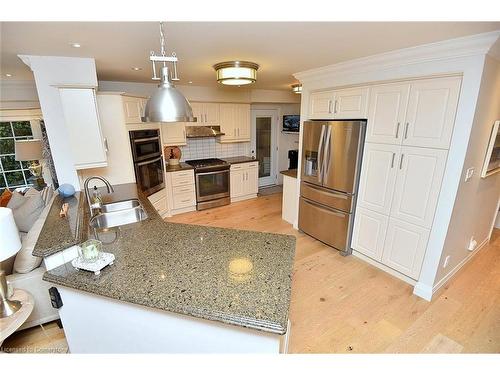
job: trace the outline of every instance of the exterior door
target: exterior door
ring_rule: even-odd
[[[391,208],[391,216],[426,228],[431,228],[435,210],[438,199],[446,162],[447,150],[402,146],[401,153],[397,165],[398,173],[395,186],[393,200]]]
[[[400,160],[400,146],[382,144],[366,143],[364,149],[364,153],[358,193],[358,205],[364,207],[382,214],[389,215],[391,209],[391,205],[398,168],[397,162]]]
[[[409,84],[390,84],[372,87],[370,93],[370,98],[366,141],[370,142],[392,144],[401,144],[402,135],[410,86]]]
[[[364,208],[358,207],[355,214],[354,226],[351,247],[355,250],[375,260],[380,261],[382,257],[388,224],[389,220],[388,216],[380,214]]]
[[[426,249],[429,235],[429,230],[398,220],[391,218],[388,225],[386,241],[382,257],[382,262],[386,265],[416,280],[418,279]]]
[[[406,119],[403,135],[403,145],[448,149],[450,142],[455,120],[455,115],[458,103],[461,82],[461,78],[457,77],[418,81],[411,84],[410,94]]]
[[[252,110],[252,135],[251,142],[252,154],[259,163],[259,169],[258,173],[259,181],[259,186],[273,185],[277,183],[277,120],[278,116],[276,110]]]

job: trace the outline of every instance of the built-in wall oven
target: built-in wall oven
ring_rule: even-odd
[[[195,168],[195,174],[197,209],[202,210],[223,205],[226,205],[230,203],[230,165],[225,161],[218,159],[201,159],[185,161]]]
[[[139,188],[145,195],[150,195],[164,188],[163,156],[162,155],[160,136],[159,130],[153,129],[149,130],[129,131],[136,181]]]

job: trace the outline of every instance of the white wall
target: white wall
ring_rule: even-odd
[[[40,105],[42,111],[59,184],[70,183],[77,189],[81,188],[73,160],[67,127],[64,117],[59,91],[55,85],[74,85],[97,86],[97,79],[94,58],[79,58],[44,56],[22,56],[23,61],[30,67],[34,74]]]
[[[484,179],[480,177],[481,172],[490,137],[492,127],[495,121],[500,119],[500,62],[488,56],[485,63],[477,105],[467,151],[450,223],[434,284],[440,286],[471,253],[466,248],[472,235],[479,244],[488,242],[491,228],[495,220],[500,196],[500,174],[495,174]],[[475,169],[474,175],[468,182],[464,181],[466,170],[471,167]],[[447,268],[443,267],[444,261],[450,255],[450,259]]]
[[[25,109],[38,108],[40,107],[38,97],[34,80],[30,81],[9,80],[5,79],[0,80],[0,109]]]
[[[279,119],[277,124],[278,162],[277,168],[278,176],[278,184],[283,184],[283,176],[278,172],[288,169],[288,150],[293,149],[299,149],[299,134],[286,134],[281,131],[283,119],[283,115],[300,115],[300,104],[296,104],[264,103],[251,104],[251,110],[277,110]],[[294,94],[296,96],[300,97],[300,95]]]
[[[290,91],[278,90],[269,90],[253,89],[242,87],[234,87],[222,86],[210,87],[187,85],[176,85],[176,87],[189,101],[224,102],[244,103],[261,102],[288,103],[299,103],[300,99]],[[99,81],[99,90],[104,91],[119,91],[144,96],[150,96],[157,87],[157,83],[140,83],[112,81]]]

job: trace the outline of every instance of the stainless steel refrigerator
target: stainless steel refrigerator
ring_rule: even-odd
[[[366,120],[335,120],[333,121],[304,121],[303,129],[299,215],[299,229],[317,239],[339,250],[343,256],[352,253],[350,245],[356,200],[366,128]]]

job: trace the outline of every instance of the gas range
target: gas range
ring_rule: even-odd
[[[189,160],[185,162],[195,168],[195,172],[215,171],[220,170],[225,170],[230,168],[230,164],[223,160],[215,158],[209,158],[205,159],[201,159]]]
[[[189,160],[185,162],[193,167],[194,167],[196,187],[197,209],[201,210],[219,206],[230,204],[230,164],[223,160],[214,158],[206,159]]]

